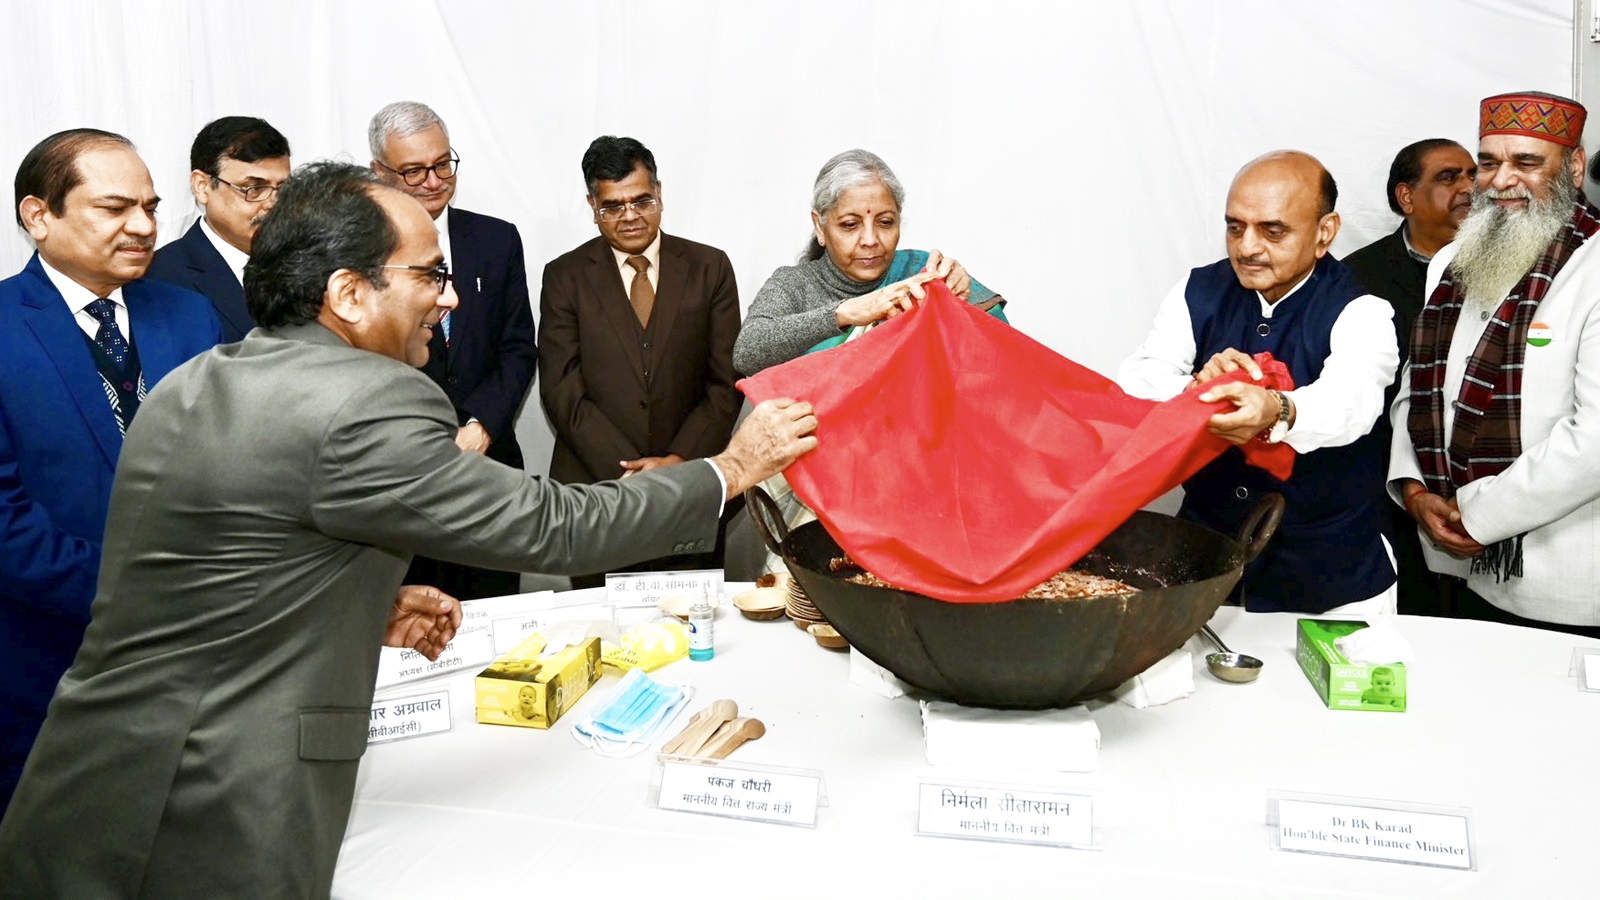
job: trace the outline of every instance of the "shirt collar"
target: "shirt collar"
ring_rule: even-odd
[[[95,294],[49,264],[41,255],[39,259],[43,270],[50,281],[60,294],[73,315],[80,313],[92,302],[99,298]],[[125,306],[121,292],[121,287],[117,286],[106,297],[119,306]]]
[[[244,267],[248,262],[249,256],[218,235],[203,216],[199,221],[199,225],[203,233],[217,251],[242,286]]]
[[[1401,233],[1405,248],[1409,256],[1416,261],[1426,264],[1431,262],[1431,257],[1423,254],[1415,249],[1409,239],[1409,222],[1403,222],[1401,226]]]
[[[633,255],[643,255],[650,262],[650,270],[659,271],[659,257],[662,232],[658,229],[657,235],[642,253],[636,254],[626,253],[608,245],[612,251],[619,269],[626,278],[630,278],[634,271],[627,261]]]
[[[1276,302],[1282,303],[1304,286],[1315,273],[1316,266],[1314,265],[1312,270]],[[1256,292],[1261,308],[1263,317],[1270,318],[1276,304],[1267,301],[1265,297],[1258,291]]]
[[[448,204],[441,212],[438,218],[433,221],[438,235],[439,246],[444,257],[444,263],[453,270],[453,259],[449,231],[449,218],[451,210]]]

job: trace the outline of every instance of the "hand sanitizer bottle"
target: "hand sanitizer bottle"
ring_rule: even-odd
[[[689,658],[694,661],[704,661],[712,659],[714,655],[714,645],[713,622],[714,609],[711,603],[711,587],[707,585],[702,596],[690,607],[688,620],[690,635]]]

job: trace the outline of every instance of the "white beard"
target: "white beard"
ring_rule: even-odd
[[[1471,211],[1456,234],[1457,251],[1450,265],[1450,271],[1463,292],[1465,309],[1475,312],[1493,311],[1533,266],[1570,219],[1577,191],[1568,178],[1558,176],[1545,196],[1537,196],[1525,188],[1497,191],[1491,188],[1474,192]],[[1526,198],[1531,201],[1522,212],[1513,213],[1494,203],[1496,199]]]

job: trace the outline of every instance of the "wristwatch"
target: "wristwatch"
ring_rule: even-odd
[[[1289,400],[1282,391],[1272,390],[1270,392],[1276,399],[1279,404],[1279,409],[1276,421],[1271,427],[1267,435],[1267,442],[1272,443],[1278,443],[1283,441],[1289,428],[1290,410]]]

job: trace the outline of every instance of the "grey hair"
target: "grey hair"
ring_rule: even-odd
[[[898,210],[903,209],[905,194],[903,185],[890,167],[877,154],[858,148],[839,153],[828,160],[820,170],[814,183],[812,209],[819,217],[825,217],[847,190],[866,184],[879,181],[889,190]],[[809,237],[800,261],[820,258],[824,249],[814,240]]]
[[[880,157],[863,149],[853,149],[838,154],[827,161],[819,172],[814,185],[812,209],[820,216],[826,216],[846,190],[874,181],[881,181],[890,192],[898,208],[903,207],[905,192],[900,180]]]
[[[411,101],[397,101],[384,106],[371,119],[367,133],[370,151],[374,160],[382,161],[384,145],[390,137],[404,138],[432,127],[440,127],[448,143],[449,131],[443,120],[427,104]]]

